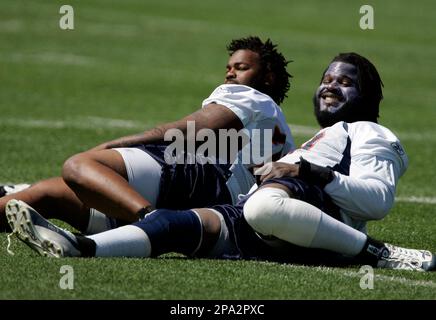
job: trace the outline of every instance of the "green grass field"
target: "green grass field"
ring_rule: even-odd
[[[433,1],[368,1],[375,9],[375,30],[359,29],[360,3],[349,1],[288,1],[282,0],[228,1],[179,0],[73,1],[75,29],[71,31],[59,29],[59,8],[64,2],[49,0],[26,1],[2,0],[0,8],[0,183],[31,182],[60,174],[61,164],[71,155],[113,138],[137,132],[163,122],[174,120],[199,108],[201,102],[223,80],[227,55],[224,47],[231,39],[251,35],[271,38],[292,63],[288,67],[294,76],[289,97],[282,106],[298,143],[305,141],[317,127],[312,111],[312,95],[328,62],[338,52],[355,51],[368,57],[378,67],[385,85],[380,122],[391,129],[400,137],[409,155],[410,165],[397,190],[398,200],[387,219],[369,224],[369,233],[378,238],[408,247],[426,248],[436,252],[436,169],[434,162],[436,155],[436,89],[436,21],[434,17],[436,6]],[[0,299],[262,299],[436,299],[436,274],[375,270],[374,290],[361,290],[359,270],[246,261],[191,260],[174,255],[156,259],[75,259],[54,260],[40,257],[14,238],[12,244],[15,256],[6,253],[6,234],[0,234]],[[73,266],[75,279],[73,290],[64,290],[59,287],[61,265]]]

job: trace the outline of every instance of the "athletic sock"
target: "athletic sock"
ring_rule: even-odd
[[[321,218],[319,222],[318,229],[310,246],[310,247],[326,249],[350,256],[355,256],[361,251],[365,244],[368,237],[363,233],[337,220],[325,213],[321,211]]]
[[[95,257],[99,257],[149,257],[151,252],[151,246],[150,241],[146,233],[139,228],[133,225],[128,225],[111,230],[86,237],[95,241],[96,247]]]
[[[101,212],[95,209],[91,208],[90,210],[89,208],[89,220],[88,225],[85,231],[85,234],[90,235],[100,233],[109,230],[113,228],[113,223],[111,223],[111,219]]]
[[[367,236],[367,239],[362,249],[355,257],[358,262],[365,265],[377,266],[379,260],[385,253],[389,254],[389,250],[386,247],[384,243]]]

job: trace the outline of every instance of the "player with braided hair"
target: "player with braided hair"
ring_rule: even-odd
[[[382,219],[393,205],[397,182],[407,169],[408,158],[397,137],[388,129],[376,123],[381,95],[381,82],[377,71],[367,59],[355,53],[340,54],[329,65],[315,94],[315,113],[322,116],[322,123],[337,122],[323,129],[300,148],[274,163],[270,163],[259,169],[261,186],[234,205],[217,205],[207,208],[184,210],[157,209],[148,214],[141,220],[132,224],[87,237],[74,235],[50,223],[25,203],[15,200],[9,201],[7,213],[9,222],[18,238],[43,255],[58,257],[68,256],[85,257],[93,256],[104,257],[155,257],[168,252],[178,252],[189,256],[217,258],[270,259],[291,260],[297,256],[302,256],[304,264],[321,255],[334,259],[347,258],[348,263],[362,264],[382,268],[424,271],[431,271],[436,269],[436,258],[430,251],[403,248],[376,240],[366,234],[366,221]]]
[[[41,181],[24,190],[0,198],[0,229],[7,230],[4,212],[6,203],[13,198],[27,202],[47,218],[56,218],[67,222],[80,231],[89,234],[104,231],[120,224],[134,222],[154,208],[192,208],[224,203],[236,203],[238,194],[246,194],[255,181],[251,170],[269,158],[254,159],[253,152],[270,149],[273,158],[278,159],[294,148],[293,138],[279,104],[283,101],[290,86],[290,75],[286,69],[288,62],[269,39],[264,42],[259,38],[251,36],[246,38],[232,40],[228,46],[229,57],[226,69],[224,84],[219,86],[203,101],[201,109],[179,120],[161,125],[138,135],[124,137],[104,143],[90,150],[73,156],[64,163],[62,177]],[[164,136],[169,133],[174,132],[181,135],[183,147],[196,139],[190,136],[190,124],[194,124],[194,136],[202,132],[217,134],[216,145],[227,152],[226,136],[220,140],[219,132],[241,133],[246,145],[239,144],[218,161],[207,155],[208,162],[189,161],[192,157],[188,150],[177,151],[176,158],[183,161],[175,163],[168,160],[168,149],[171,145]],[[195,161],[198,154],[193,149]],[[5,191],[15,189],[8,186]]]

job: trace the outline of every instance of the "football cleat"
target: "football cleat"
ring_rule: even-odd
[[[381,268],[396,269],[405,270],[428,271],[434,271],[436,267],[436,260],[435,256],[430,251],[424,250],[420,250],[404,248],[385,243],[385,247],[381,250],[377,264],[377,267]]]
[[[60,258],[61,257],[70,257],[81,256],[76,237],[70,232],[56,226],[41,216],[38,212],[23,201],[12,199],[6,205],[6,216],[13,233],[22,241],[31,248],[43,256]]]
[[[18,184],[14,185],[0,185],[0,197],[1,197],[19,192],[26,189],[30,187],[30,184]]]

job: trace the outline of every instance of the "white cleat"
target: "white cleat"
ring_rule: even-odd
[[[19,200],[11,199],[6,205],[6,216],[13,233],[23,242],[43,256],[52,257],[80,256],[80,252],[77,248],[77,244],[75,236],[70,232],[56,226],[41,216],[39,213],[24,202]]]
[[[30,184],[18,184],[14,185],[0,185],[0,197],[1,197],[16,193],[26,189],[30,187]]]
[[[380,257],[378,262],[377,267],[381,268],[396,269],[405,270],[428,271],[434,271],[436,266],[436,257],[430,251],[404,248],[396,246],[390,244],[386,244]]]

